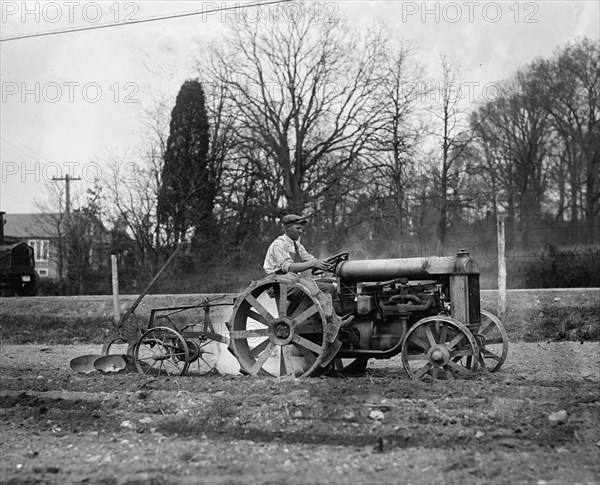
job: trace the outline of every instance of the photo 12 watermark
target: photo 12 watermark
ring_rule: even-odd
[[[489,23],[494,24],[503,20],[508,22],[529,24],[539,22],[538,14],[540,9],[538,2],[523,2],[519,1],[507,2],[481,2],[475,1],[453,2],[446,2],[438,1],[434,2],[424,1],[420,2],[408,1],[401,1],[400,6],[402,23],[416,22],[427,23]]]
[[[105,100],[115,103],[138,103],[139,85],[135,82],[127,81],[123,82],[117,81],[106,83],[101,83],[94,81],[82,82],[78,81],[46,82],[29,82],[5,81],[1,84],[1,103],[6,104],[11,102],[26,103],[45,103],[54,104],[64,102],[73,104],[79,102],[95,104]]]
[[[102,23],[129,23],[138,21],[138,15],[140,8],[138,2],[79,2],[75,1],[49,2],[4,1],[0,3],[1,13],[1,20],[2,24],[19,22],[23,23],[50,24],[66,23],[76,25],[94,25]]]
[[[303,18],[309,19],[313,23],[319,24],[324,23],[335,23],[340,21],[340,7],[338,2],[329,1],[317,2],[288,1],[284,2],[237,2],[233,4],[226,2],[214,2],[201,2],[201,21],[205,23],[217,20],[222,23],[250,23],[265,22],[276,23],[281,22],[294,23]]]
[[[93,161],[84,163],[67,161],[62,163],[52,162],[40,162],[36,161],[28,162],[3,161],[0,165],[0,179],[3,184],[48,183],[58,178],[67,176],[72,179],[78,178],[88,183],[93,183],[106,178],[108,174],[112,180],[116,179],[126,183],[136,181],[141,169],[135,162],[127,162],[120,164],[115,163],[108,167]]]

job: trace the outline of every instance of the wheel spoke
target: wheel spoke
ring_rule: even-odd
[[[459,373],[463,375],[469,375],[469,370],[462,366],[451,360],[447,362],[447,367],[449,367]]]
[[[490,320],[485,323],[486,324],[482,323],[479,329],[479,334],[484,335],[485,337],[485,332],[492,326],[494,322],[491,320]]]
[[[418,380],[419,380],[427,374],[429,370],[433,367],[428,361],[419,371],[414,374],[414,378]]]
[[[270,341],[271,340],[265,339],[259,344],[257,346],[250,350],[249,354],[251,358],[255,358],[266,348]]]
[[[289,303],[287,299],[288,289],[288,285],[284,283],[281,283],[278,288],[280,293],[277,296],[277,305],[279,316],[286,316]]]
[[[291,345],[285,345],[280,348],[281,352],[280,360],[280,375],[294,376],[294,372],[291,351]]]
[[[162,362],[161,363],[161,369],[159,370],[163,371],[164,369],[165,374],[170,377],[171,375],[167,366],[164,361]]]
[[[298,315],[294,317],[294,321],[295,320],[297,324],[301,323],[307,320],[316,313],[317,313],[319,309],[316,305],[313,305]]]
[[[447,338],[447,333],[448,327],[443,321],[442,323],[440,335],[440,339],[439,342],[443,344],[445,343]]]
[[[298,346],[303,347],[318,355],[320,355],[324,352],[321,346],[295,333],[291,340],[296,343]]]
[[[429,350],[430,346],[430,345],[420,339],[414,335],[410,335],[409,342],[415,344],[425,350]]]
[[[251,304],[252,307],[260,313],[260,315],[268,322],[265,324],[269,325],[272,321],[273,317],[270,313],[253,295],[250,294],[246,296],[246,301]]]
[[[503,344],[504,342],[503,338],[501,336],[493,339],[488,339],[486,338],[485,342],[486,346],[489,345],[499,344]]]
[[[458,333],[451,342],[448,343],[447,348],[449,351],[453,349],[465,336],[466,335],[462,333]]]
[[[262,367],[266,361],[270,356],[273,350],[277,345],[270,341],[265,351],[261,354],[252,367],[249,372],[254,377]]]
[[[483,353],[484,358],[490,358],[499,361],[501,360],[501,356],[498,355],[486,349]]]
[[[459,350],[457,350],[451,353],[452,357],[458,357],[473,356],[474,354],[473,349],[469,347]]]
[[[294,347],[298,349],[307,360],[308,363],[311,367],[314,362],[315,362],[316,358],[315,354],[305,347],[304,347],[293,342]]]
[[[247,312],[247,317],[253,319],[262,324],[266,326],[269,326],[270,322],[270,320],[268,320],[261,315],[257,313],[251,309],[250,308]]]
[[[149,358],[146,358],[142,359],[138,359],[139,362],[141,362],[145,363],[148,367],[149,368],[143,370],[145,374],[149,373],[150,369],[151,371],[155,365],[156,365],[158,361],[154,359]],[[145,361],[150,361],[148,362]],[[151,362],[151,364],[149,363],[150,362]]]
[[[267,337],[269,334],[269,328],[258,328],[260,329],[255,329],[239,330],[230,332],[230,338],[237,339],[253,338],[260,337]]]
[[[210,363],[201,356],[199,356],[198,361],[199,362],[200,360],[206,364],[208,366],[212,368],[214,365]],[[198,366],[199,368],[199,363]]]
[[[431,328],[430,325],[425,325],[425,332],[427,336],[430,346],[434,346],[438,344],[437,343],[435,339]]]

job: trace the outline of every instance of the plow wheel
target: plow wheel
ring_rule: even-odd
[[[187,342],[178,331],[168,327],[155,327],[146,331],[136,343],[133,349],[133,356],[136,368],[141,373],[153,376],[165,376],[184,375],[188,368],[190,363],[190,353]]]
[[[220,351],[216,342],[207,338],[201,338],[199,339],[186,339],[186,343],[189,351],[189,365],[188,373],[201,374],[205,374],[214,370],[216,367]]]
[[[441,316],[423,318],[408,330],[404,338],[401,351],[401,356],[404,367],[410,377],[416,380],[431,380],[444,379],[451,380],[458,376],[468,376],[477,369],[478,361],[478,346],[474,336],[464,324],[450,317]]]
[[[250,375],[260,375],[305,377],[312,374],[330,361],[337,349],[334,343],[340,323],[332,323],[334,318],[331,303],[331,298],[323,294],[312,280],[301,279],[292,274],[267,278],[251,286],[236,301],[229,324],[231,348],[243,371]]]
[[[479,331],[475,336],[480,344],[480,351],[479,362],[488,372],[496,372],[502,366],[506,359],[508,352],[508,339],[507,334],[500,320],[493,314],[485,310],[481,310],[481,325]]]

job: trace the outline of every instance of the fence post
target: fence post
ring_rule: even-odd
[[[112,254],[111,257],[112,279],[113,303],[113,318],[115,326],[119,325],[120,319],[119,296],[118,274],[117,263],[116,255]]]
[[[505,247],[505,219],[504,215],[497,215],[497,230],[498,252],[498,300],[497,311],[498,315],[501,319],[504,317],[506,310],[506,270]]]

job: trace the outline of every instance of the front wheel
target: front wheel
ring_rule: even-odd
[[[484,366],[487,371],[492,372],[498,371],[505,361],[508,354],[508,337],[503,325],[499,319],[493,314],[485,310],[481,310],[481,325],[475,337],[481,339],[480,352],[480,364]]]
[[[442,379],[451,380],[458,376],[466,377],[477,371],[479,350],[475,338],[469,329],[462,323],[450,317],[444,316],[435,316],[422,319],[412,326],[406,334],[402,343],[401,356],[404,368],[412,379],[426,381]]]

